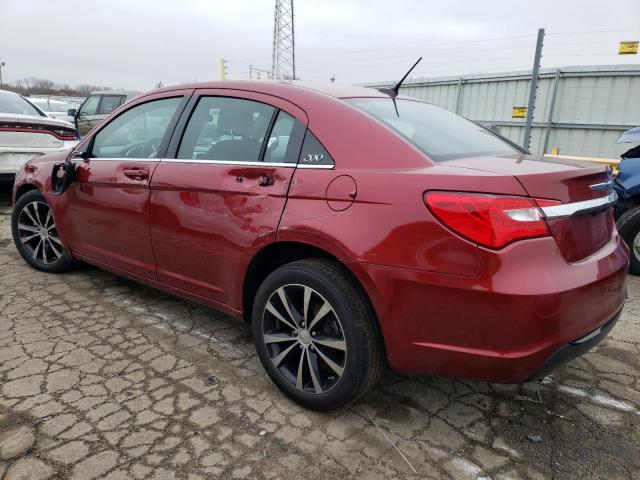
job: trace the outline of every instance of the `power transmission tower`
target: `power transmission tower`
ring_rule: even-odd
[[[273,41],[272,66],[272,71],[275,79],[295,79],[295,50],[294,27],[294,13],[293,0],[275,0],[274,28]]]

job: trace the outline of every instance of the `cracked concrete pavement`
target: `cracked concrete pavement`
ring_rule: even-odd
[[[254,352],[248,326],[215,312],[87,266],[68,274],[49,275],[32,270],[20,259],[10,239],[10,205],[6,186],[0,194],[0,479],[185,479],[220,478],[341,479],[444,478],[543,479],[640,479],[640,280],[629,276],[629,298],[621,320],[604,343],[539,383],[509,386],[422,376],[400,376],[388,370],[379,387],[350,408],[327,413],[308,412],[286,399],[267,379]]]

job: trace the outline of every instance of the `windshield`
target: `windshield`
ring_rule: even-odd
[[[438,162],[448,160],[467,157],[487,155],[506,155],[518,153],[513,147],[478,125],[460,116],[438,107],[423,102],[408,100],[396,100],[397,111],[392,99],[372,98],[354,98],[345,100],[350,104],[360,109],[374,117],[404,137],[434,161]]]
[[[19,95],[4,94],[0,94],[0,113],[18,114],[29,115],[42,116],[40,112],[30,103]]]

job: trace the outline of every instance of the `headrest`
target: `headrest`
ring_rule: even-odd
[[[252,133],[254,109],[251,105],[244,105],[239,101],[230,108],[221,108],[218,114],[217,127],[218,131],[239,136],[248,137]]]

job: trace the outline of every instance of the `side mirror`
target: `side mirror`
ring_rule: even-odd
[[[73,108],[67,111],[67,115],[73,117],[75,117],[77,113],[77,109]]]

